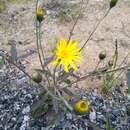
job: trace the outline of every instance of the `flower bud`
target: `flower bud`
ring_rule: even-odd
[[[44,14],[45,14],[44,10],[40,9],[38,9],[36,13],[37,19],[39,22],[42,22]]]
[[[115,5],[116,7],[116,5],[118,1],[119,0],[111,0],[110,4],[110,8],[113,8]]]
[[[89,102],[84,100],[80,100],[78,101],[74,104],[74,108],[75,112],[77,112],[79,114],[84,114],[88,112],[89,110]]]
[[[106,51],[102,51],[101,53],[100,51],[99,58],[100,60],[104,60],[106,57]]]
[[[36,83],[40,83],[42,80],[42,75],[38,72],[36,71],[32,73],[32,80],[36,82]]]

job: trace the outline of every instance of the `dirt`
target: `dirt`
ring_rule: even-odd
[[[90,40],[87,45],[82,52],[83,56],[83,62],[80,66],[80,70],[79,71],[83,74],[92,70],[96,65],[98,61],[98,55],[100,51],[105,50],[107,51],[107,60],[111,59],[111,57],[114,53],[115,47],[115,41],[117,38],[118,44],[119,58],[119,62],[121,62],[124,56],[129,52],[130,48],[130,0],[119,0],[117,6],[112,9],[108,15],[102,22],[99,27]],[[10,45],[8,44],[10,40],[15,40],[17,44],[18,55],[24,54],[28,49],[36,49],[35,25],[35,2],[29,1],[24,3],[14,4],[9,3],[6,10],[0,13],[0,47],[5,50],[10,51]],[[72,12],[80,10],[79,1],[69,0],[71,1],[66,1],[67,5],[65,7],[65,2],[59,6],[52,6],[51,9],[47,9],[47,14],[42,24],[42,42],[46,55],[47,56],[53,53],[50,51],[55,47],[57,39],[63,37],[67,38],[71,29],[75,19],[69,22],[62,21],[62,23],[57,16],[57,11],[62,9],[68,8],[68,5],[72,4]],[[79,43],[79,46],[82,46],[93,30],[100,19],[104,16],[107,11],[109,7],[108,0],[102,1],[104,0],[89,0],[89,3],[86,8],[86,0],[84,4],[85,7],[79,20],[74,30],[72,38],[74,39],[78,39]],[[38,57],[37,53],[26,58],[27,63],[30,65],[26,68],[29,73],[35,68],[41,67],[40,66]],[[95,86],[95,82],[90,80],[85,83],[87,87],[91,87]],[[100,85],[96,85],[97,88]],[[76,13],[74,13],[76,18]],[[128,60],[127,62],[129,62],[129,58]]]

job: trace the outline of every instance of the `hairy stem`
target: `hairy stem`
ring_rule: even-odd
[[[39,58],[42,69],[44,70],[44,65],[42,59],[42,57],[40,53],[40,48],[41,46],[41,50],[42,48],[40,41],[41,42],[39,35],[40,37],[39,33],[41,32],[38,32],[37,18],[36,16],[36,41],[38,53]],[[47,81],[49,87],[50,89],[51,85],[48,74],[46,73],[45,72],[45,77]],[[49,92],[51,91],[46,87],[47,88],[44,87],[49,95],[59,100],[59,98],[57,98],[51,93],[53,92]],[[36,2],[36,11],[37,13],[38,5],[38,0]],[[44,55],[43,53],[43,57],[44,59]],[[39,24],[41,24],[40,22]]]
[[[90,34],[88,38],[83,45],[80,50],[80,52],[83,48],[84,50],[84,48],[87,44],[88,42],[96,31],[99,26],[105,18],[109,13],[110,11],[110,7],[104,16],[98,23],[91,33]]]
[[[82,6],[81,4],[80,10],[78,15],[74,23],[70,32],[69,38],[68,39],[68,43],[71,38],[75,28],[81,15],[81,14],[83,11],[83,0],[82,0],[82,4],[81,2]],[[87,6],[89,2],[89,0],[87,2]]]
[[[93,72],[93,71],[89,73],[84,76],[83,76],[78,79],[74,81],[70,84],[68,85],[70,86],[80,81],[82,81],[90,77],[91,76],[95,76],[100,75],[104,72],[98,70],[95,72]],[[128,66],[125,66],[111,70],[105,72],[106,73],[110,73],[122,70],[127,69],[129,66],[130,68],[130,65],[126,65]]]

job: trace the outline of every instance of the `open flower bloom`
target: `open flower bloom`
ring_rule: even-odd
[[[78,101],[74,104],[74,110],[79,113],[82,114],[87,113],[89,110],[89,102],[88,101],[80,100]]]
[[[64,71],[67,72],[69,71],[69,66],[75,70],[78,70],[76,66],[76,62],[80,62],[81,60],[81,55],[80,57],[81,51],[80,53],[80,48],[77,48],[78,41],[75,41],[74,44],[71,38],[70,40],[67,44],[67,40],[65,39],[60,39],[60,41],[58,43],[55,57],[54,61],[51,63],[55,65],[58,64],[60,64],[64,66]]]

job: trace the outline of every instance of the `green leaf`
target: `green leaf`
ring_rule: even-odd
[[[130,95],[130,88],[128,88],[128,92]]]
[[[130,93],[130,69],[128,69],[127,72],[126,76],[127,78],[128,89],[128,93]]]
[[[31,107],[31,113],[34,118],[38,118],[42,116],[48,112],[49,106],[53,105],[52,104],[52,100],[51,97],[50,97],[46,94],[42,95],[44,96],[40,95],[41,96],[39,102],[38,100],[35,104],[34,102],[33,105]]]
[[[57,113],[53,112],[55,111],[50,111],[46,114],[47,124],[47,125],[46,129],[49,130],[51,129],[49,128],[51,128],[55,125],[57,125],[65,113],[64,111],[59,110],[59,112]]]
[[[38,118],[44,115],[48,110],[48,105],[44,103],[42,102],[44,101],[38,101],[37,103],[33,104],[32,108],[31,113],[34,118]]]
[[[57,100],[53,98],[52,100],[53,106],[53,110],[54,108],[55,113],[58,113],[59,108],[58,110],[59,107],[58,102]]]
[[[0,57],[0,68],[2,68],[5,63],[4,59],[1,55]]]
[[[107,82],[111,82],[113,80],[113,76],[109,74],[106,75],[106,80]]]
[[[68,88],[64,87],[66,88],[63,88],[63,91],[70,96],[74,96],[75,95],[73,91]]]
[[[67,84],[71,84],[71,80],[67,79],[66,79],[63,81]]]
[[[111,126],[110,120],[108,116],[108,114],[106,114],[106,122],[107,120],[106,125],[106,130],[113,130],[113,128]]]
[[[11,44],[10,53],[12,62],[16,63],[17,59],[17,51],[16,45],[13,40],[13,43],[11,40],[12,43]]]

